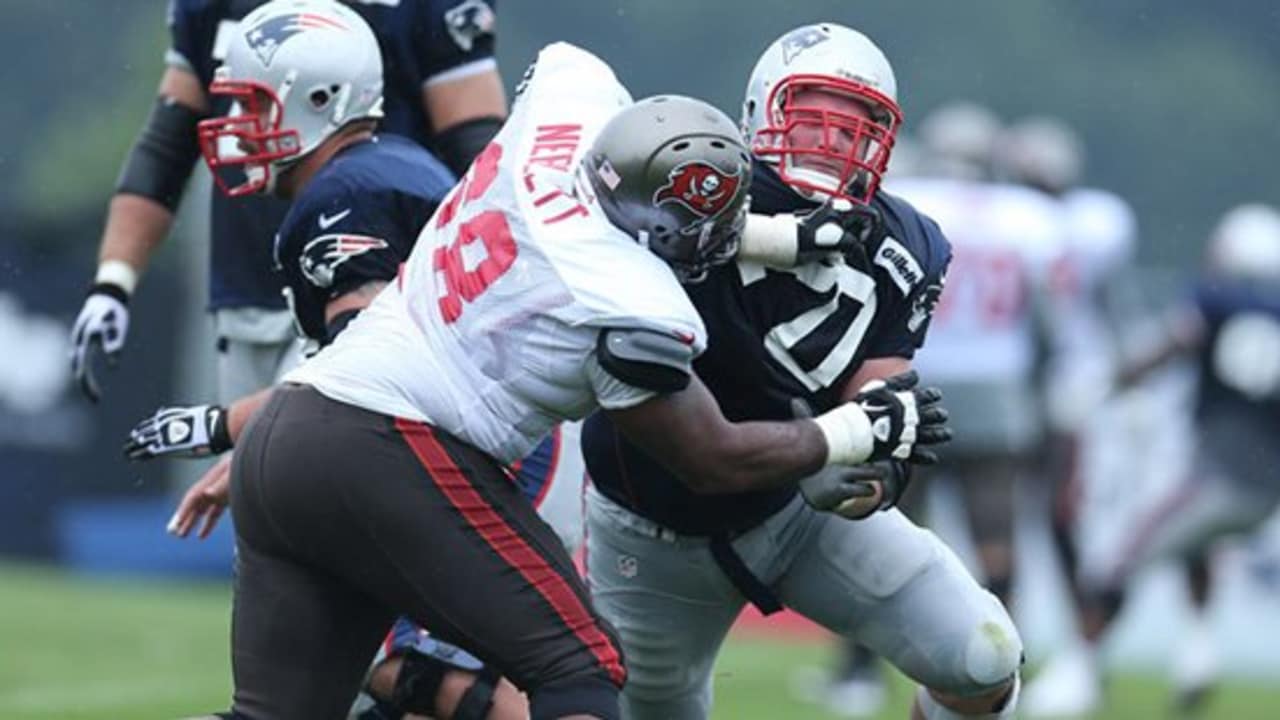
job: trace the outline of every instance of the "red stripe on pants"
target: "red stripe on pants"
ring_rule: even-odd
[[[625,679],[625,672],[617,649],[597,626],[594,618],[570,586],[480,494],[440,443],[430,425],[396,418],[396,427],[427,470],[448,501],[457,509],[467,523],[508,565],[515,569],[549,604],[563,622],[588,649],[607,672],[614,683],[620,687]]]

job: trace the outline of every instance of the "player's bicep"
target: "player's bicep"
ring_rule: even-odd
[[[189,69],[171,64],[166,69],[162,76],[157,92],[159,96],[169,98],[198,114],[203,115],[210,111],[206,93],[197,75]]]
[[[675,393],[651,393],[649,397],[633,406],[605,409],[613,422],[626,437],[650,455],[685,478],[698,478],[703,474],[700,467],[706,460],[697,454],[704,448],[709,456],[719,444],[716,440],[719,430],[728,424],[711,394],[695,375],[687,387]]]
[[[487,118],[503,118],[506,114],[506,103],[505,92],[496,65],[487,64],[475,72],[456,77],[444,76],[438,79],[428,80],[422,90],[423,107],[435,133],[441,133],[466,122]]]

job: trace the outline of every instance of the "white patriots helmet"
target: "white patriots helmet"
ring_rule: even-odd
[[[773,42],[758,59],[747,86],[741,124],[744,137],[757,159],[773,166],[785,183],[810,200],[834,196],[862,204],[869,203],[886,169],[903,116],[897,100],[897,87],[893,69],[882,51],[862,33],[834,23],[821,23],[794,28]],[[867,107],[869,118],[803,104],[797,97],[798,91],[813,90],[850,97]],[[821,131],[822,142],[816,147],[800,147],[790,138],[797,127]],[[850,138],[848,143],[835,142],[838,134]]]
[[[930,173],[938,176],[969,180],[988,180],[995,164],[996,150],[1002,131],[1002,123],[996,114],[986,106],[967,100],[955,100],[941,105],[923,118],[918,129],[918,134],[929,156]]]
[[[1053,117],[1037,116],[1018,121],[1006,130],[996,150],[997,165],[1002,175],[1014,182],[1031,186],[1055,195],[1062,194],[1080,182],[1084,164],[1084,147],[1079,135],[1063,121]]]
[[[220,187],[229,195],[271,192],[280,171],[304,157],[330,136],[353,121],[382,118],[382,62],[377,40],[369,25],[353,10],[333,0],[272,0],[246,15],[231,38],[224,63],[216,70],[209,94],[228,97],[234,102],[227,116],[201,121],[198,132],[202,153]],[[234,185],[227,171],[243,171],[245,181]]]
[[[1233,277],[1274,281],[1280,280],[1280,211],[1269,205],[1258,203],[1250,203],[1237,206],[1225,213],[1211,234],[1208,247],[1207,260],[1209,267],[1213,272]]]

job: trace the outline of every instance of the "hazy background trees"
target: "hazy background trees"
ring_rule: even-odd
[[[764,2],[760,0],[604,0],[600,2],[504,0],[499,3],[499,60],[510,87],[541,44],[563,38],[604,55],[637,96],[658,92],[681,92],[706,97],[736,117],[752,60],[774,36],[795,24],[828,19],[864,30],[881,44],[896,68],[908,125],[948,98],[969,97],[986,102],[1008,119],[1030,113],[1056,113],[1079,127],[1090,146],[1088,181],[1120,192],[1134,202],[1143,225],[1143,258],[1162,265],[1192,259],[1214,218],[1230,204],[1247,199],[1275,200],[1280,189],[1280,42],[1280,6],[1258,0],[1076,0],[937,0]],[[0,187],[0,210],[7,218],[101,216],[122,154],[150,105],[166,41],[162,0],[3,0],[4,103],[0,103],[0,133],[10,141],[0,155],[9,182]],[[48,241],[75,244],[74,255],[92,256],[95,237],[49,237]]]

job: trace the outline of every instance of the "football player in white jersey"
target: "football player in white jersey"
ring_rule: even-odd
[[[596,614],[563,546],[508,479],[504,466],[523,455],[557,423],[603,408],[625,432],[707,493],[784,486],[823,467],[894,457],[908,460],[949,435],[936,393],[905,378],[876,384],[810,421],[730,423],[690,368],[706,343],[705,329],[676,280],[694,281],[732,256],[743,224],[751,161],[731,121],[703,102],[667,95],[634,103],[606,65],[578,48],[558,43],[543,50],[523,83],[510,118],[425,228],[400,275],[331,345],[287,377],[239,440],[231,479],[239,559],[232,635],[236,713],[243,717],[334,717],[346,710],[386,626],[398,611],[476,653],[529,694],[532,718],[618,717],[617,694],[626,673],[613,629]]]

